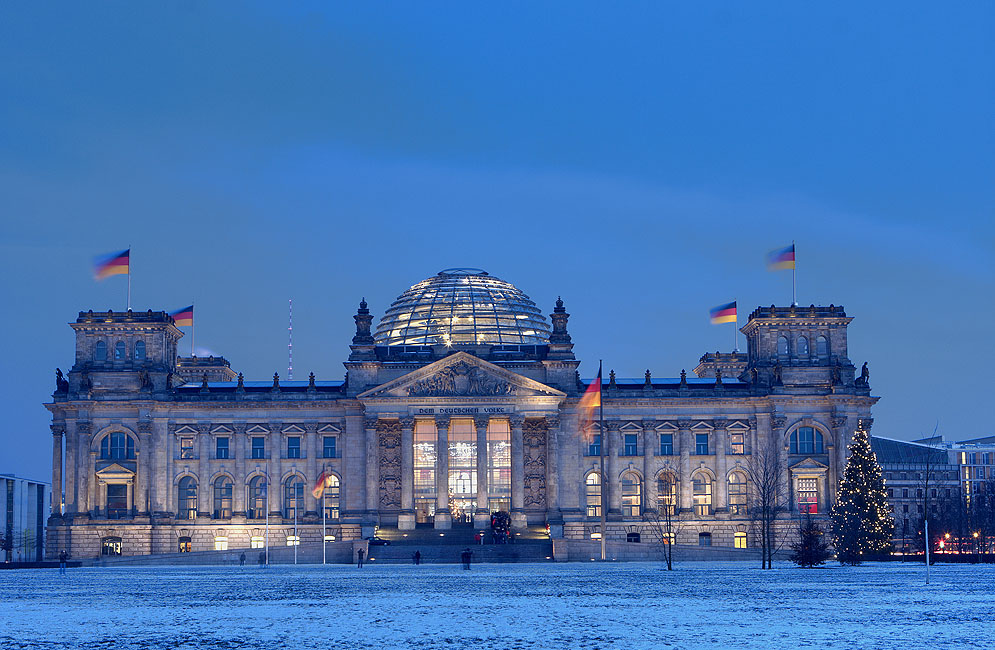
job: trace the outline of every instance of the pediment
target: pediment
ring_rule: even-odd
[[[252,426],[247,429],[246,434],[268,434],[270,430],[258,424]]]
[[[189,425],[181,425],[175,429],[175,434],[198,434],[199,430]]]
[[[789,469],[793,472],[803,471],[818,472],[823,472],[828,470],[828,466],[825,464],[808,457],[803,460],[790,466]]]
[[[307,432],[302,428],[295,424],[291,424],[283,429],[280,433],[287,434],[304,434]]]
[[[564,393],[542,383],[507,370],[465,352],[457,353],[360,394],[357,398],[403,398],[436,397],[453,398],[470,397],[474,398],[565,397]]]
[[[331,424],[327,424],[320,427],[316,432],[320,434],[341,433],[341,428]]]
[[[135,476],[135,472],[128,469],[117,463],[115,463],[96,471],[96,476],[102,480],[127,479],[131,479]]]

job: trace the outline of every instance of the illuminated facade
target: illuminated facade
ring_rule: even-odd
[[[678,542],[751,547],[749,458],[775,439],[792,517],[803,511],[828,513],[852,431],[869,425],[872,404],[866,373],[857,378],[846,348],[849,318],[841,307],[762,307],[753,312],[744,328],[748,353],[704,355],[692,377],[626,380],[607,377],[604,386],[604,427],[583,428],[576,404],[585,387],[567,328],[569,315],[559,299],[549,319],[516,287],[476,269],[449,269],[411,287],[388,308],[376,331],[365,301],[359,305],[345,381],[245,381],[222,359],[177,359],[178,330],[166,312],[82,312],[72,326],[76,333],[75,363],[47,406],[53,415],[53,491],[65,491],[65,511],[52,513],[49,554],[65,546],[77,557],[109,553],[138,554],[259,547],[268,513],[272,541],[292,536],[294,521],[302,544],[321,542],[322,502],[333,539],[350,541],[373,533],[375,527],[485,526],[492,511],[510,511],[514,527],[548,525],[553,538],[587,541],[604,531],[610,540],[648,540],[655,512],[672,507],[681,522]],[[312,497],[311,488],[322,471],[332,477],[323,499]],[[607,507],[607,530],[601,531],[601,507]],[[599,474],[603,443],[606,472]],[[600,499],[604,479],[608,500]]]

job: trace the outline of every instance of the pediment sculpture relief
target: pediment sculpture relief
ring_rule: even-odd
[[[515,395],[518,387],[508,382],[492,376],[480,368],[464,361],[460,361],[425,379],[416,382],[407,388],[407,395],[412,396],[490,396]]]

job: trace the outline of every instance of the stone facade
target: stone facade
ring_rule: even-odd
[[[301,544],[320,543],[323,527],[337,540],[359,539],[382,527],[485,525],[494,509],[510,510],[513,526],[548,525],[553,538],[588,539],[601,532],[599,497],[591,488],[592,475],[600,476],[600,455],[591,444],[602,435],[605,454],[607,539],[624,541],[631,532],[651,537],[667,480],[674,480],[674,514],[681,522],[679,542],[697,543],[705,532],[713,545],[733,547],[744,533],[750,539],[748,460],[773,439],[785,471],[782,480],[791,505],[784,527],[805,508],[821,515],[829,511],[852,432],[870,425],[871,397],[866,376],[858,377],[847,353],[846,330],[850,320],[840,306],[757,308],[742,329],[748,343],[748,353],[730,358],[743,372],[702,378],[616,380],[613,375],[603,387],[604,423],[586,421],[577,404],[587,385],[580,381],[562,300],[556,303],[550,332],[539,332],[540,344],[511,345],[479,335],[472,341],[382,346],[371,331],[373,318],[364,300],[358,312],[345,381],[245,381],[222,360],[177,363],[176,343],[182,335],[166,312],[81,312],[73,326],[77,338],[75,363],[47,405],[53,416],[53,492],[65,492],[65,511],[54,511],[49,523],[50,557],[67,547],[75,558],[118,552],[126,555],[258,546],[268,527],[270,544],[284,545],[296,530]],[[195,380],[188,372],[210,366],[224,375]],[[320,474],[329,477],[322,500],[311,493]]]

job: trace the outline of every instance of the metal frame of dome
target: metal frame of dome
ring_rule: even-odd
[[[412,286],[398,297],[386,311],[377,328],[374,341],[380,346],[413,345],[544,345],[549,343],[550,328],[545,317],[531,299],[514,285],[474,268],[451,268],[443,271]]]

